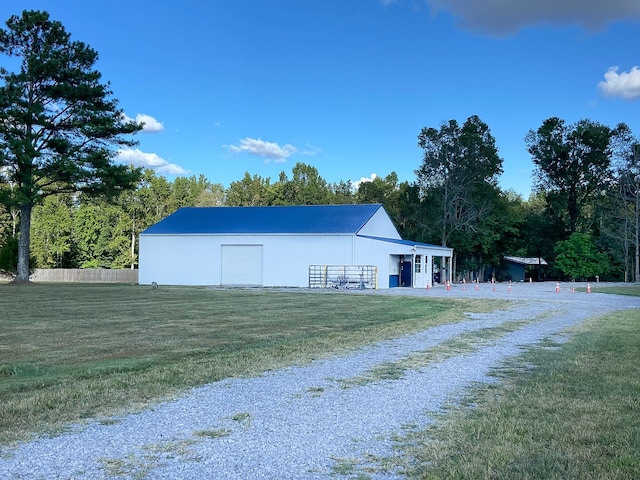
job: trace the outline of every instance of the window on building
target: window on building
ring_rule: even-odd
[[[421,273],[422,256],[420,255],[416,255],[415,258],[415,273]]]

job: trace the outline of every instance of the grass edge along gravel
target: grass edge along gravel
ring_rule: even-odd
[[[591,293],[600,293],[620,295],[631,296],[640,296],[640,285],[636,284],[632,285],[616,286],[602,286],[598,283],[594,284],[591,284]],[[583,293],[587,291],[587,287],[581,287],[575,290]]]
[[[526,321],[517,321],[507,322],[494,327],[487,327],[463,333],[420,352],[413,353],[399,360],[382,363],[366,371],[361,375],[344,379],[334,379],[344,389],[359,387],[371,383],[402,378],[408,370],[423,369],[429,365],[464,353],[469,352],[493,342],[507,334],[517,330],[528,324],[536,322],[544,315],[532,318]]]
[[[591,320],[573,330],[573,335],[568,342],[559,344],[549,341],[532,347],[494,374],[502,380],[494,384],[483,384],[472,389],[464,401],[450,407],[425,429],[397,439],[400,456],[387,460],[404,470],[409,479],[502,479],[525,478],[566,479],[623,479],[640,478],[640,399],[637,394],[640,388],[640,317],[636,308]]]
[[[348,295],[336,292],[287,292],[265,289],[237,290],[215,290],[191,287],[167,287],[154,291],[142,286],[93,284],[36,284],[24,287],[0,285],[0,310],[11,312],[0,333],[2,359],[0,367],[0,445],[9,445],[43,434],[58,434],[74,424],[93,418],[104,419],[141,410],[157,402],[174,398],[189,388],[230,377],[249,376],[291,365],[302,365],[318,358],[344,353],[378,341],[393,338],[437,325],[464,320],[466,312],[490,311],[505,306],[505,301],[449,300],[403,297]]]

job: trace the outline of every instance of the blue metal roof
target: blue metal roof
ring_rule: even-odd
[[[382,206],[378,204],[361,204],[357,205],[282,206],[240,207],[188,207],[182,208],[142,232],[143,235],[183,234],[356,234]]]
[[[399,239],[393,239],[385,238],[363,235],[359,237],[380,241],[398,244],[415,247],[420,247],[424,248],[437,249],[450,250],[450,247],[444,247],[432,244],[428,244],[424,243],[407,240]]]

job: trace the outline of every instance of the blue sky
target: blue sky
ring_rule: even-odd
[[[422,127],[437,127],[452,118],[461,123],[474,114],[489,125],[505,164],[500,186],[528,197],[532,184],[532,164],[525,147],[524,136],[552,115],[571,123],[586,118],[612,126],[625,121],[636,137],[640,136],[640,6],[638,0],[396,0],[188,0],[160,2],[156,0],[7,0],[0,2],[0,21],[27,8],[44,10],[63,23],[74,39],[88,43],[101,54],[98,67],[128,117],[145,122],[146,131],[138,135],[139,147],[121,154],[121,160],[154,169],[171,180],[177,175],[204,175],[212,182],[227,186],[247,172],[276,180],[282,170],[289,175],[296,162],[311,164],[328,182],[355,181],[396,172],[401,180],[413,181],[423,158],[416,139]]]

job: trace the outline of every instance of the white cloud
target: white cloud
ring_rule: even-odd
[[[136,123],[143,124],[143,132],[153,133],[158,132],[164,130],[164,125],[153,117],[149,115],[143,114],[136,114]]]
[[[609,0],[605,2],[601,0],[524,0],[517,1],[493,0],[425,0],[434,14],[441,10],[449,13],[457,19],[461,28],[494,36],[502,36],[514,33],[523,28],[536,25],[548,25],[559,26],[578,25],[590,31],[597,31],[605,29],[607,25],[615,21],[640,21],[640,3],[636,0]]]
[[[636,65],[628,72],[618,73],[619,67],[610,67],[608,71],[604,74],[605,81],[601,81],[598,85],[602,94],[607,97],[619,97],[628,100],[634,100],[640,97],[640,68]]]
[[[153,117],[149,115],[145,114],[137,114],[135,120],[123,114],[123,122],[134,122],[143,126],[142,131],[144,133],[154,133],[159,132],[164,130],[164,125]]]
[[[237,145],[228,146],[230,151],[236,153],[247,153],[264,158],[267,161],[272,160],[278,163],[283,163],[291,155],[297,152],[297,148],[292,145],[288,144],[281,146],[276,143],[246,137]]]
[[[352,182],[352,187],[356,192],[359,188],[360,184],[368,182],[373,182],[379,176],[375,173],[372,173],[370,177],[362,177],[357,181]]]
[[[189,173],[180,166],[175,164],[171,164],[156,154],[143,152],[138,149],[125,149],[119,151],[116,157],[116,160],[125,164],[131,164],[137,167],[152,169],[161,174],[176,175]]]

